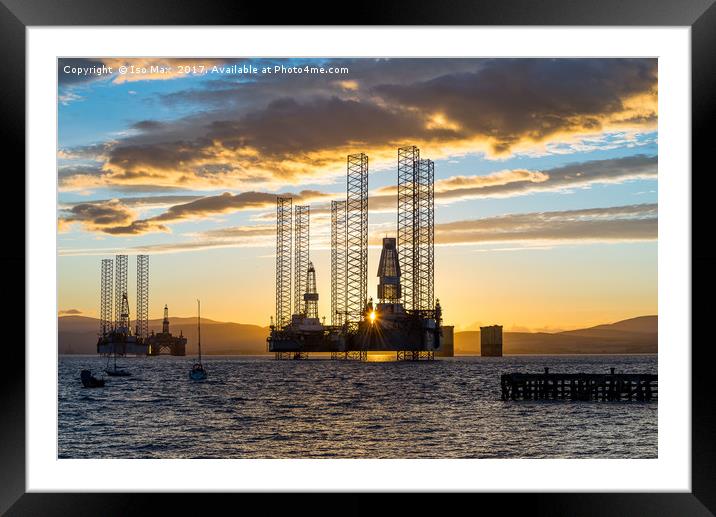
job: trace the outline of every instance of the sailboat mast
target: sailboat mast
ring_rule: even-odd
[[[197,299],[198,307],[198,351],[199,363],[201,363],[201,348],[200,327],[200,300]]]

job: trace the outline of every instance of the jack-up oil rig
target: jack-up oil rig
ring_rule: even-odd
[[[127,285],[128,255],[116,255],[116,268],[114,272],[114,304],[112,280],[114,264],[112,259],[103,259],[101,265],[100,314],[100,332],[97,344],[97,352],[101,354],[109,354],[124,355],[128,354],[147,355],[148,346],[146,340],[148,332],[149,255],[137,255],[137,315],[135,332],[131,333]]]
[[[164,306],[164,316],[161,333],[149,332],[149,255],[137,255],[137,309],[134,332],[131,329],[127,288],[128,280],[128,255],[116,255],[115,259],[103,259],[101,263],[100,306],[100,329],[97,344],[97,353],[105,355],[114,354],[121,356],[129,354],[136,355],[158,355],[165,352],[175,356],[185,356],[187,340],[180,331],[180,336],[173,336],[169,331],[168,306]]]
[[[267,342],[269,351],[274,352],[277,359],[305,359],[310,352],[330,352],[333,359],[367,360],[368,351],[393,351],[398,360],[432,360],[441,343],[442,332],[440,303],[434,299],[434,162],[422,158],[416,145],[398,148],[398,196],[397,237],[384,237],[378,270],[378,303],[367,297],[368,215],[368,158],[364,153],[349,155],[347,159],[347,199],[331,201],[331,324],[326,326],[318,317],[318,294],[316,290],[315,269],[309,258],[309,230],[310,206],[295,206],[295,216],[290,197],[277,197],[276,294],[276,313]],[[291,313],[292,251],[294,272],[293,309]]]

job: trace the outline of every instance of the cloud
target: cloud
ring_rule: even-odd
[[[301,76],[204,81],[200,87],[162,97],[164,103],[195,101],[198,113],[175,120],[159,122],[148,118],[132,123],[130,133],[103,148],[100,181],[106,185],[145,185],[202,189],[264,189],[278,185],[328,182],[343,174],[345,154],[363,151],[370,155],[371,166],[393,164],[397,146],[412,142],[434,159],[481,152],[493,157],[522,152],[564,152],[554,144],[578,145],[579,139],[591,139],[607,131],[629,132],[655,130],[657,111],[657,61],[653,59],[555,59],[337,60],[351,68],[350,76],[337,81],[318,76]],[[75,176],[74,188],[81,188],[82,180],[97,185],[98,176]]]
[[[108,203],[113,203],[121,205],[125,207],[160,208],[166,208],[177,204],[190,202],[203,197],[196,195],[158,195],[154,196],[143,196],[95,200],[79,203],[60,203],[60,209],[70,210],[78,205],[88,204],[102,206]]]
[[[265,58],[251,61],[257,67],[265,66],[286,65],[289,60],[292,64],[316,66],[317,62],[323,65],[349,69],[347,78],[335,80],[322,75],[310,74],[294,74],[290,76],[272,74],[245,76],[224,76],[204,82],[201,86],[162,94],[158,97],[160,102],[170,107],[192,105],[206,109],[218,109],[256,107],[264,107],[272,100],[289,97],[295,99],[309,99],[321,96],[340,95],[344,98],[356,99],[369,98],[371,87],[381,84],[404,84],[462,71],[474,71],[480,67],[480,60],[470,59],[424,59],[420,58],[402,59],[306,59],[299,58],[290,60]],[[242,65],[249,60],[235,60],[236,65]]]
[[[167,232],[170,230],[165,225],[157,224],[156,222],[147,220],[135,220],[128,224],[101,228],[102,232],[112,235],[136,235],[150,232],[163,231]]]
[[[58,100],[62,105],[66,106],[73,102],[82,100],[83,97],[71,91],[66,91],[58,94]]]
[[[502,186],[517,182],[522,182],[541,183],[549,180],[549,176],[543,172],[520,169],[502,171],[483,176],[453,176],[443,180],[439,180],[435,182],[435,190],[438,192],[446,192],[460,188],[482,188],[490,186]]]
[[[514,183],[541,183],[549,180],[549,175],[544,172],[521,169],[513,169],[500,171],[484,175],[467,175],[452,176],[448,178],[435,181],[434,187],[437,194],[448,193],[465,189],[482,189],[487,187],[504,186]],[[379,195],[393,195],[397,194],[397,186],[393,185],[378,188],[375,192]]]
[[[220,195],[203,197],[187,203],[173,206],[163,213],[151,219],[151,221],[161,221],[172,222],[189,218],[202,217],[236,211],[266,208],[270,206],[275,206],[277,193],[247,192],[236,194],[226,192]],[[295,194],[277,194],[282,196],[288,196],[293,198],[294,203],[307,203],[313,200],[319,200],[331,196],[331,194],[310,190],[305,190]]]
[[[103,200],[67,205],[61,212],[59,220],[61,230],[65,230],[70,223],[81,222],[87,230],[114,235],[132,235],[169,230],[165,223],[174,223],[188,219],[198,219],[237,211],[263,209],[275,206],[277,196],[287,196],[293,199],[294,204],[308,203],[335,195],[312,190],[304,190],[294,194],[288,193],[282,194],[259,192],[247,192],[235,194],[228,192],[219,195],[202,197],[192,196],[162,196]],[[168,208],[158,215],[144,219],[138,219],[130,207],[147,207],[168,206]],[[180,204],[170,204],[173,200],[188,201]]]
[[[106,200],[74,204],[61,209],[58,219],[58,231],[67,231],[72,223],[79,223],[88,231],[104,233],[111,235],[136,235],[153,231],[170,231],[167,227],[156,221],[150,221],[137,219],[137,213],[129,207],[133,205],[138,206],[148,203],[146,199],[141,200],[137,203],[123,201],[118,199]]]
[[[225,192],[214,196],[176,195],[144,196],[92,201],[74,204],[64,204],[60,219],[61,230],[69,223],[82,222],[86,230],[115,235],[132,235],[169,230],[167,225],[185,220],[195,220],[238,211],[270,210],[252,217],[256,222],[275,220],[273,209],[278,195],[293,197],[293,204],[313,204],[311,210],[312,220],[320,224],[327,222],[330,209],[326,202],[330,199],[342,198],[343,193],[304,190],[297,193],[275,193],[251,191],[240,193]],[[445,204],[478,198],[521,196],[539,192],[558,191],[587,187],[595,184],[618,183],[635,179],[657,178],[657,156],[636,155],[627,157],[575,163],[542,171],[532,171],[523,169],[505,170],[483,175],[459,175],[435,181],[435,199],[437,204]],[[396,211],[396,186],[388,186],[378,189],[369,196],[369,210],[376,212]],[[149,218],[139,219],[134,209],[163,208],[164,212]]]
[[[444,245],[457,244],[473,244],[503,242],[556,242],[575,241],[606,242],[635,241],[656,240],[658,227],[657,204],[641,204],[606,208],[595,208],[576,210],[514,214],[471,220],[465,220],[436,224],[435,229],[436,243]]]
[[[275,238],[276,229],[275,225],[268,225],[260,226],[256,226],[240,226],[216,229],[203,232],[200,236],[214,238],[235,238],[258,237],[268,237]]]
[[[599,184],[620,183],[637,179],[656,179],[658,160],[656,156],[637,155],[627,157],[574,163],[541,171],[530,171],[521,169],[501,171],[484,175],[455,176],[435,181],[435,204],[447,204],[470,199],[515,197],[542,192],[557,192]],[[369,198],[369,209],[377,211],[393,211],[397,209],[396,186],[391,185],[376,190]]]
[[[507,175],[512,181],[490,183],[490,180],[499,179],[492,175],[488,176],[489,180],[482,184],[470,185],[450,178],[444,182],[440,181],[436,182],[436,200],[443,201],[461,198],[478,197],[509,197],[537,192],[556,191],[583,187],[594,184],[621,183],[627,180],[657,178],[658,157],[654,156],[636,155],[627,157],[602,160],[596,160],[571,164],[542,171],[536,174],[526,174],[524,170],[515,175]]]
[[[550,249],[558,244],[604,242],[608,243],[623,242],[653,241],[657,239],[658,221],[658,208],[655,203],[611,207],[547,212],[517,213],[471,220],[461,220],[436,224],[435,229],[436,246],[441,246],[500,243],[509,242],[514,246],[485,251],[511,251],[529,249]],[[191,240],[135,246],[132,251],[151,253],[173,253],[217,248],[262,247],[272,248],[275,244],[275,226],[271,224],[261,224],[214,229],[189,235]],[[326,223],[314,226],[312,221],[312,249],[325,248],[330,245]],[[371,225],[369,244],[378,248],[386,231],[382,225]],[[112,249],[90,250],[61,250],[59,255],[94,255],[112,253]],[[530,246],[525,248],[515,245]]]
[[[521,142],[541,142],[552,136],[562,133],[589,133],[601,130],[605,127],[638,124],[655,124],[657,109],[657,61],[641,59],[496,59],[487,61],[478,71],[447,74],[440,77],[407,85],[381,85],[374,88],[375,93],[387,101],[440,116],[468,134],[479,135],[488,140],[494,153],[505,154]]]
[[[107,149],[103,180],[107,184],[146,184],[191,187],[199,189],[281,184],[287,181],[294,184],[304,181],[321,182],[344,174],[345,155],[366,148],[383,148],[382,153],[371,158],[394,161],[395,148],[405,141],[419,140],[423,131],[420,117],[414,112],[390,110],[377,105],[332,97],[316,99],[302,103],[288,98],[276,99],[264,108],[231,119],[211,120],[204,116],[191,118],[172,125],[143,121],[134,125],[132,129],[141,129],[141,134],[126,138]],[[430,131],[430,137],[440,138],[447,130],[438,129]]]
[[[82,314],[82,311],[77,309],[68,309],[64,310],[59,310],[58,313],[59,316],[76,315]]]
[[[115,199],[111,201],[99,204],[91,203],[80,203],[73,206],[62,211],[59,220],[59,227],[61,231],[66,229],[68,224],[75,223],[81,223],[87,230],[94,231],[108,232],[123,225],[131,224],[135,214],[125,206]]]

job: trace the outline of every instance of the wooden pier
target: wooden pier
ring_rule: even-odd
[[[657,374],[631,374],[615,373],[612,367],[611,373],[599,374],[551,374],[546,367],[544,373],[538,374],[526,374],[522,373],[502,374],[501,378],[502,400],[566,400],[589,401],[649,401],[656,400],[658,395]]]

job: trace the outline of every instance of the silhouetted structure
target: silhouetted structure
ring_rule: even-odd
[[[434,164],[430,159],[420,159],[420,150],[415,146],[399,147],[398,154],[398,216],[397,251],[402,268],[403,302],[406,309],[430,310],[434,305]]]
[[[107,355],[111,354],[122,355],[130,354],[147,355],[147,345],[141,334],[147,322],[143,304],[148,300],[149,277],[148,272],[148,255],[138,256],[138,310],[142,315],[142,319],[137,321],[137,327],[134,334],[131,332],[129,304],[127,289],[127,273],[128,259],[127,255],[116,255],[114,271],[114,305],[112,301],[112,273],[113,265],[111,259],[102,259],[102,272],[100,290],[101,295],[100,312],[101,325],[99,337],[97,343],[97,353]]]
[[[276,256],[276,317],[275,324],[278,328],[282,328],[290,323],[291,317],[291,250],[292,202],[292,198],[288,197],[277,197],[277,233]]]
[[[347,296],[346,285],[347,262],[346,227],[346,201],[334,201],[331,201],[331,325],[342,326],[345,320]]]
[[[543,374],[526,374],[522,373],[502,374],[501,379],[501,400],[563,400],[586,401],[650,401],[658,398],[658,379],[656,374],[616,374],[613,367],[610,374],[551,374],[546,367]]]
[[[306,318],[314,319],[318,320],[318,301],[319,297],[316,286],[316,278],[315,269],[312,262],[309,262],[305,285],[306,287],[303,295],[304,307],[303,312],[306,316]]]
[[[363,153],[348,155],[347,160],[347,190],[346,213],[346,244],[347,248],[346,257],[347,264],[346,279],[346,307],[347,321],[353,325],[360,321],[367,298],[367,260],[368,238],[368,157]]]
[[[417,146],[399,149],[398,178],[398,238],[384,237],[378,272],[378,304],[367,298],[368,203],[368,157],[363,153],[348,155],[347,160],[347,183],[346,200],[331,202],[331,326],[320,323],[317,306],[318,294],[315,288],[315,270],[308,257],[308,221],[303,222],[296,214],[295,253],[305,255],[308,264],[307,277],[300,268],[304,258],[294,260],[296,283],[294,294],[304,289],[303,304],[294,302],[294,312],[287,322],[283,293],[286,288],[285,278],[290,278],[290,232],[290,198],[277,198],[276,318],[267,341],[267,350],[275,353],[277,359],[289,358],[302,359],[308,357],[308,352],[330,352],[334,359],[366,359],[368,351],[395,351],[399,360],[433,359],[441,338],[441,311],[439,302],[434,303],[434,275],[433,196],[434,166],[431,160],[420,160]],[[410,296],[406,301],[400,245],[401,241],[404,254],[410,265]],[[299,230],[298,225],[307,229],[305,235]]]
[[[440,348],[434,353],[438,357],[454,357],[454,326],[450,326],[442,325],[441,327],[442,331],[442,335],[440,341]]]
[[[137,255],[137,304],[136,327],[135,334],[138,338],[143,339],[147,338],[149,334],[148,314],[149,310],[149,255]]]
[[[100,336],[107,336],[112,330],[114,325],[112,291],[113,292],[112,284],[113,280],[113,259],[102,259],[101,264],[101,277],[100,300]]]
[[[151,333],[146,340],[148,347],[148,355],[156,356],[165,353],[174,356],[185,356],[187,339],[183,335],[181,330],[179,336],[173,336],[170,331],[170,326],[168,310],[168,305],[164,306],[164,314],[161,333]]]
[[[126,322],[122,322],[122,299],[127,297],[127,279],[128,259],[127,255],[116,255],[115,260],[115,287],[114,312],[115,310],[114,325],[115,329],[122,326],[126,326]]]
[[[296,205],[294,212],[294,271],[295,275],[294,284],[294,304],[293,313],[297,314],[303,312],[304,302],[304,296],[306,289],[307,271],[310,259],[309,255],[310,243],[309,225],[310,223],[310,207],[307,205]]]
[[[494,325],[490,326],[480,327],[481,356],[494,357],[500,357],[503,355],[502,326],[498,325]]]

